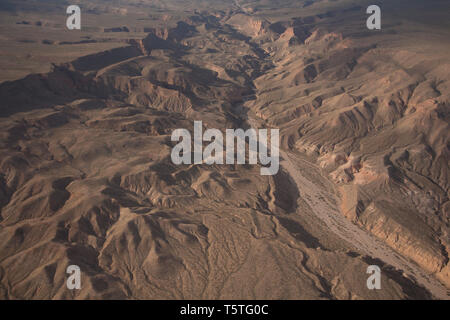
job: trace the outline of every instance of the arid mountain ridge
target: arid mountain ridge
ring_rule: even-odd
[[[416,43],[410,41],[400,25],[390,25],[378,35],[331,27],[342,11],[272,22],[242,7],[226,12],[200,12],[172,27],[153,28],[144,39],[127,39],[128,45],[79,58],[71,62],[57,65],[48,74],[32,74],[20,80],[0,84],[1,109],[0,209],[0,294],[5,298],[324,298],[328,299],[401,298],[445,298],[445,287],[449,288],[449,165],[449,63],[443,42],[439,48],[439,35],[427,39],[417,34]],[[292,155],[303,177],[317,187],[317,208],[287,165],[275,177],[262,177],[255,166],[174,166],[170,160],[170,133],[178,127],[192,130],[193,120],[202,120],[206,128],[272,127],[281,129],[282,149]],[[363,230],[376,243],[402,257],[411,270],[404,270],[364,251],[362,247],[334,234],[315,212],[323,203]],[[75,294],[65,288],[65,269],[71,263],[82,267],[85,286]],[[381,291],[367,291],[365,270],[369,264],[379,264],[384,274]],[[344,11],[356,15],[357,9]]]

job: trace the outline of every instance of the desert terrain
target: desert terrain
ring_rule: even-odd
[[[71,3],[49,1],[3,1],[0,5],[0,269],[0,299],[450,299],[450,285],[450,172],[449,168],[450,148],[450,3],[446,1],[377,1],[382,9],[382,30],[366,29],[368,1],[330,0],[237,0],[217,1],[185,0],[75,1]],[[202,120],[204,128],[275,128],[280,130],[280,170],[273,176],[260,175],[260,165],[175,165],[171,160],[171,133],[178,128],[193,129],[194,121]],[[66,29],[67,5],[79,4],[82,12],[82,30]],[[366,269],[372,264],[381,267],[381,290],[368,290]],[[82,274],[80,290],[68,290],[66,267],[78,265]]]

